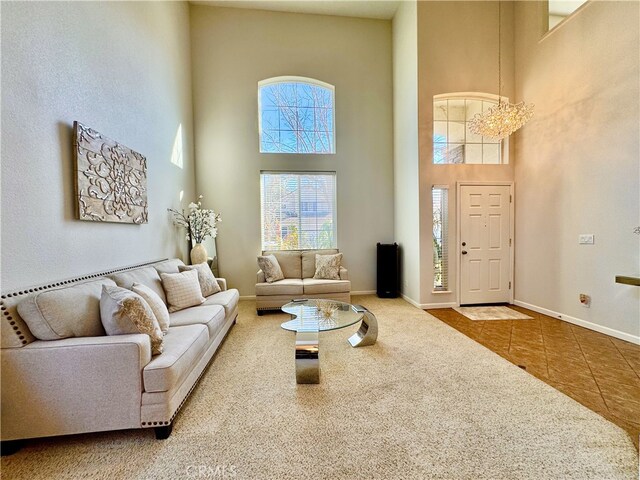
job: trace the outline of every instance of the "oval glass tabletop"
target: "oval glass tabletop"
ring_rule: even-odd
[[[283,312],[296,316],[292,320],[282,323],[281,327],[286,330],[293,331],[328,331],[343,328],[354,324],[363,319],[363,312],[359,312],[350,304],[342,302],[330,300],[326,300],[308,299],[303,301],[295,302],[290,302],[282,307]],[[320,310],[325,310],[328,316]]]

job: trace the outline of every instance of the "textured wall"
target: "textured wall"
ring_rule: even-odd
[[[555,30],[543,38],[539,22],[534,21],[543,9],[542,3],[518,2],[516,8],[516,87],[518,96],[536,104],[535,118],[517,134],[516,167],[516,299],[540,307],[634,336],[640,342],[640,288],[615,284],[614,275],[640,273],[640,237],[632,232],[640,222],[639,80],[640,76],[639,42],[640,6],[637,2],[589,2]],[[578,245],[578,234],[595,233],[595,245]],[[592,296],[591,309],[583,308],[578,301],[580,292]]]
[[[395,240],[399,243],[401,251],[401,292],[418,304],[420,297],[419,204],[418,147],[418,76],[417,4],[414,0],[400,3],[393,21],[393,90],[394,108],[394,174]]]
[[[2,224],[2,290],[6,291],[42,282],[183,253],[186,243],[170,224],[165,208],[178,205],[180,192],[190,199],[194,193],[189,27],[188,4],[174,2],[7,2],[2,4],[2,186],[1,198]],[[76,119],[146,156],[148,164],[149,223],[141,226],[109,223],[102,224],[75,220],[74,176],[72,154],[72,126]],[[171,163],[175,140],[181,125],[183,169]]]
[[[354,291],[374,290],[376,281],[376,242],[393,242],[393,148],[391,21],[283,13],[202,6],[191,6],[191,18],[197,187],[205,197],[205,205],[224,215],[217,240],[220,272],[244,295],[255,295],[256,257],[261,250],[259,174],[261,170],[337,171],[338,246],[343,253]],[[258,138],[257,84],[259,80],[282,75],[294,75],[315,78],[335,85],[337,154],[332,155],[259,154]]]

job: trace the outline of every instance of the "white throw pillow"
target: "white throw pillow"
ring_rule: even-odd
[[[284,276],[278,261],[274,255],[269,255],[265,256],[258,256],[258,262],[259,268],[263,271],[265,275],[265,279],[267,283],[272,283],[276,281],[284,279]]]
[[[179,266],[179,272],[195,270],[197,271],[199,284],[201,288],[201,292],[204,297],[207,297],[221,291],[221,289],[213,273],[207,263],[200,263],[200,264],[185,266]]]
[[[316,271],[313,279],[321,279],[338,280],[340,279],[339,272],[341,264],[342,252],[337,254],[329,255],[322,255],[316,254]]]
[[[100,303],[101,320],[107,335],[119,335],[137,333],[141,333],[149,335],[151,342],[152,355],[163,353],[163,335],[157,320],[150,307],[140,295],[125,288],[103,285]]]
[[[197,271],[192,270],[178,273],[160,273],[164,290],[166,294],[169,307],[169,312],[175,312],[193,306],[200,305],[206,300],[202,295]]]
[[[158,294],[148,287],[139,283],[133,283],[131,290],[142,297],[147,303],[149,305],[155,316],[163,333],[167,333],[170,325],[170,316],[167,307]]]

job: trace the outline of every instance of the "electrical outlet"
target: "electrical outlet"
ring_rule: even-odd
[[[594,244],[594,234],[580,234],[579,237],[579,244]]]
[[[589,308],[591,303],[591,298],[589,295],[585,294],[580,294],[579,296],[579,300],[583,307]]]

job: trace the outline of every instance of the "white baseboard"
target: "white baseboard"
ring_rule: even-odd
[[[256,296],[254,295],[249,295],[247,296],[239,296],[239,300],[255,300],[256,298]]]
[[[421,304],[421,308],[425,310],[430,309],[438,309],[451,308],[459,306],[456,302],[448,302],[444,303],[433,303]]]
[[[640,345],[640,336],[637,336],[623,332],[607,327],[574,317],[560,313],[541,307],[517,300],[513,300],[515,305],[555,318],[589,329],[626,341],[639,345]]]
[[[432,309],[436,309],[451,308],[459,305],[455,302],[437,303],[431,303],[421,304],[417,302],[411,298],[401,293],[402,298],[409,303],[418,308],[423,310]]]

